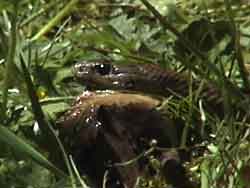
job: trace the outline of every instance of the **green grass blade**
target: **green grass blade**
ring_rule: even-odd
[[[1,111],[2,117],[3,115],[2,120],[5,119],[6,112],[7,106],[8,94],[8,90],[10,86],[11,80],[14,77],[10,76],[12,73],[12,71],[13,63],[15,55],[16,47],[16,35],[17,35],[16,31],[18,8],[18,3],[14,5],[13,6],[13,15],[11,15],[11,29],[9,41],[8,50],[6,60],[6,69],[4,79],[3,91]]]
[[[56,174],[57,176],[62,177],[66,177],[66,175],[60,170],[56,167],[50,162],[41,154],[30,145],[10,131],[5,127],[1,125],[0,126],[0,141],[14,149],[15,152],[17,152],[21,153],[39,164],[45,168],[46,168]]]
[[[71,0],[55,17],[46,25],[30,40],[33,41],[34,41],[38,39],[43,35],[48,32],[52,28],[59,23],[62,19],[63,18],[70,13],[72,9],[78,1],[79,0]]]

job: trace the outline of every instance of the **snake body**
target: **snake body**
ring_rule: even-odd
[[[175,123],[169,118],[164,116],[155,109],[162,102],[157,98],[144,95],[146,94],[168,97],[172,95],[178,98],[186,97],[190,95],[190,83],[187,75],[170,70],[165,70],[157,65],[144,65],[132,64],[120,65],[107,62],[80,62],[74,66],[74,72],[76,79],[91,90],[120,90],[118,91],[104,91],[100,93],[91,91],[85,92],[77,98],[68,112],[57,121],[61,126],[60,135],[68,137],[70,149],[77,164],[84,165],[85,172],[97,182],[97,187],[100,187],[104,171],[106,170],[106,161],[118,162],[127,161],[137,156],[142,151],[140,148],[142,138],[147,140],[146,143],[153,139],[157,140],[160,146],[167,147],[175,147],[180,145],[180,135],[177,129],[183,129],[177,127]],[[217,88],[210,84],[206,83],[200,90],[199,99],[203,100],[209,109],[223,110],[223,97],[221,93]],[[133,187],[137,179],[143,172],[139,162],[135,162],[134,165],[114,168],[120,179],[124,187]],[[167,154],[166,160],[174,162],[180,169],[170,167],[166,165],[168,173],[177,172],[183,172],[182,174],[170,179],[170,182],[177,187],[190,187],[182,166],[176,159]],[[200,82],[192,81],[192,87],[194,91],[200,89]],[[116,185],[108,186],[117,188]]]
[[[90,89],[104,89],[119,90],[134,91],[149,94],[167,97],[171,95],[180,98],[189,96],[190,87],[190,83],[189,78],[185,73],[181,73],[171,70],[162,69],[159,65],[153,64],[115,64],[108,62],[100,62],[96,61],[94,62],[80,62],[74,66],[74,72],[76,79],[85,85]],[[210,112],[216,112],[220,116],[224,113],[223,99],[223,95],[220,90],[213,85],[207,82],[202,85],[200,81],[193,80],[191,85],[194,94],[198,96],[197,98],[203,102],[206,110]],[[197,95],[197,90],[199,92]]]
[[[106,162],[119,163],[129,161],[136,158],[142,152],[147,148],[149,143],[153,140],[157,140],[157,145],[163,147],[177,147],[179,138],[177,134],[175,125],[172,120],[164,116],[155,109],[161,102],[158,100],[144,95],[129,93],[125,93],[114,91],[92,92],[86,91],[77,97],[71,108],[57,121],[60,127],[60,135],[66,146],[69,146],[69,151],[72,155],[78,167],[91,177],[92,181],[97,183],[97,187],[101,187],[102,177],[107,167]],[[144,174],[143,167],[138,160],[131,165],[120,167],[114,167],[113,171],[116,171],[115,179],[119,178],[125,188],[133,188],[138,177]],[[167,161],[171,159],[175,162],[178,168],[183,168],[176,158],[167,157]],[[113,181],[111,180],[108,187],[116,188],[121,187],[114,185],[110,185]],[[177,179],[185,176],[184,171],[182,175],[178,176]],[[179,184],[175,176],[173,182]],[[173,171],[171,167],[166,171]]]

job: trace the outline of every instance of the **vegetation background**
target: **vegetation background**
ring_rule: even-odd
[[[249,97],[240,97],[243,90],[246,95],[250,90],[249,74],[250,28],[250,1],[246,0],[128,0],[94,0],[90,1],[76,0],[1,0],[0,5],[0,123],[0,187],[87,187],[85,182],[86,178],[81,178],[77,172],[71,158],[66,154],[57,136],[55,122],[59,115],[67,109],[75,97],[84,90],[84,86],[75,83],[72,77],[71,67],[77,62],[83,60],[103,59],[113,61],[117,63],[158,63],[164,68],[188,72],[192,79],[207,80],[220,88],[224,94],[224,102],[226,109],[226,114],[223,120],[204,119],[204,125],[212,129],[211,139],[205,143],[206,150],[203,154],[187,164],[187,168],[194,180],[203,188],[225,187],[230,188],[249,188],[250,174],[249,156],[250,156],[248,112],[249,106]],[[68,167],[66,172],[59,169],[54,163],[49,161],[48,156],[52,153],[61,153],[64,157],[63,163]],[[192,124],[190,107],[187,114],[174,114],[185,120],[186,124]],[[246,112],[244,117],[239,116],[238,108]],[[156,187],[157,185],[147,183],[144,187]],[[194,101],[190,101],[191,106]]]

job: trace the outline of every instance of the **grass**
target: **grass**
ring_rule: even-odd
[[[204,144],[206,150],[202,155],[192,160],[187,166],[190,173],[202,188],[228,187],[247,188],[249,176],[249,101],[247,93],[249,93],[249,45],[250,39],[248,18],[250,5],[241,1],[231,1],[227,0],[215,2],[195,1],[150,1],[144,0],[122,4],[118,1],[105,0],[101,1],[79,2],[75,0],[69,1],[46,1],[14,1],[0,2],[0,72],[0,105],[1,109],[0,118],[0,187],[22,186],[45,187],[77,186],[86,187],[85,183],[78,173],[74,165],[74,161],[68,155],[55,134],[55,123],[60,114],[68,108],[73,96],[77,95],[85,88],[73,81],[71,69],[75,62],[82,60],[105,59],[120,63],[158,63],[164,68],[189,72],[190,82],[197,80],[206,80],[220,88],[224,96],[225,116],[221,119],[206,115],[203,120],[202,125],[212,130],[208,140]],[[196,100],[190,97],[187,102],[171,100],[173,108],[169,114],[185,120],[187,126],[196,126],[192,116]],[[33,126],[38,123],[40,127],[39,133],[33,132]],[[60,162],[68,167],[64,171],[60,170]],[[203,115],[208,113],[199,108]],[[52,147],[48,148],[48,139]],[[186,134],[182,141],[184,146]],[[33,169],[33,173],[29,173],[29,169]],[[69,178],[65,178],[66,174],[70,174]],[[45,177],[39,182],[41,176]]]

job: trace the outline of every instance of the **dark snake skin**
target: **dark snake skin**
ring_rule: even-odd
[[[77,80],[85,85],[90,90],[102,89],[121,90],[141,92],[141,93],[161,96],[168,97],[171,95],[179,98],[188,97],[189,95],[190,85],[189,78],[186,74],[177,72],[172,70],[168,70],[162,69],[159,65],[153,64],[115,64],[108,62],[86,62],[84,61],[79,63],[74,66],[74,74]],[[224,111],[223,100],[224,97],[220,90],[213,85],[206,82],[202,86],[200,81],[194,80],[192,82],[192,88],[193,96],[198,96],[197,99],[202,101],[203,106],[210,112],[216,112],[219,116],[223,116]]]

